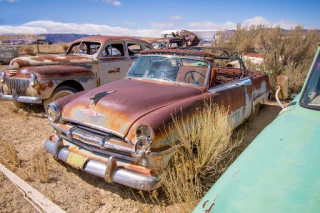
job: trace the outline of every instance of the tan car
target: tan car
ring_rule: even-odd
[[[142,40],[130,37],[118,36],[93,36],[79,39],[72,43],[65,55],[50,55],[27,57],[19,57],[12,60],[9,65],[8,69],[0,73],[0,100],[9,101],[13,101],[17,107],[24,106],[25,103],[32,104],[44,104],[45,108],[51,102],[67,95],[102,85],[123,78],[140,51],[153,48],[150,44]]]

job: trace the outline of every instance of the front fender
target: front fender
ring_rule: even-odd
[[[64,84],[72,86],[77,85],[83,90],[84,90],[96,87],[97,83],[94,74],[89,70],[85,68],[79,66],[63,65],[52,65],[50,66],[32,66],[20,68],[17,72],[17,77],[24,78],[30,78],[30,74],[36,74],[37,80],[34,86],[29,85],[26,91],[26,95],[30,96],[39,97],[43,99],[48,99],[59,85]]]
[[[201,108],[207,99],[215,97],[211,94],[205,93],[200,95],[189,98],[182,101],[171,104],[151,112],[137,120],[131,127],[126,137],[128,140],[133,141],[135,140],[135,131],[139,124],[148,124],[153,130],[155,135],[155,139],[152,143],[151,149],[157,151],[162,151],[169,147],[167,137],[170,133],[168,128],[173,121],[174,117],[178,118],[183,116],[184,119],[196,112],[196,108]]]

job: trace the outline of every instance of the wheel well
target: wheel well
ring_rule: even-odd
[[[80,83],[76,81],[72,80],[68,80],[66,81],[65,81],[60,84],[55,88],[57,88],[61,86],[69,86],[75,88],[79,93],[79,91],[83,91],[84,89]]]

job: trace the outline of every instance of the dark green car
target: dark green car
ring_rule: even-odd
[[[291,212],[320,212],[320,45],[311,67],[306,81],[302,90],[287,107],[283,109],[275,120],[263,130],[249,146],[219,179],[199,203],[194,212],[216,212],[220,213],[231,212],[242,212],[246,213],[255,212]]]

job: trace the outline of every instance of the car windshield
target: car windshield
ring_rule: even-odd
[[[155,56],[139,56],[134,63],[130,69],[127,74],[127,78],[135,78],[151,80],[157,80],[168,81],[178,83],[182,83],[194,85],[202,86],[206,85],[206,82],[209,64],[208,62],[202,60],[177,57]]]
[[[310,108],[317,109],[315,110],[320,110],[320,54],[319,54],[315,63],[314,64],[313,69],[310,76],[305,88],[303,92],[300,100],[300,104],[305,107]]]

